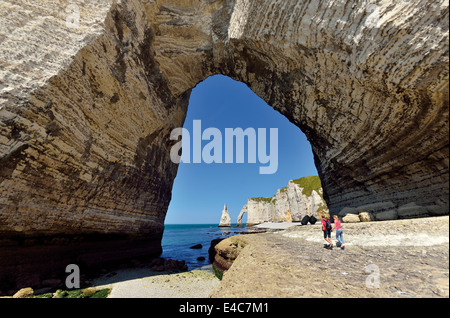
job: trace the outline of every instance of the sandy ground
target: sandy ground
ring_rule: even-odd
[[[283,230],[289,228],[296,226],[301,226],[301,223],[281,222],[267,222],[253,226],[254,228],[265,229]]]
[[[222,280],[211,296],[221,298],[274,297],[287,298],[310,297],[314,298],[333,297],[355,298],[392,297],[449,297],[449,216],[428,218],[348,224],[342,223],[346,245],[345,251],[335,247],[331,250],[322,248],[324,242],[320,224],[292,227],[283,231],[239,236],[242,248],[230,269],[224,273]],[[229,247],[237,246],[232,237],[228,239]],[[331,238],[336,243],[334,231]]]
[[[210,266],[201,269],[178,273],[165,273],[155,272],[145,268],[134,268],[118,270],[107,274],[99,278],[92,281],[95,289],[110,288],[112,289],[108,298],[203,298],[208,297],[216,286],[218,285],[219,281],[213,274]]]
[[[92,281],[95,289],[112,288],[109,298],[180,298],[231,297],[448,297],[449,293],[448,269],[449,217],[445,217],[348,224],[343,224],[346,251],[335,249],[331,251],[321,248],[324,242],[319,223],[305,226],[289,223],[266,223],[259,227],[266,229],[279,229],[283,231],[261,234],[243,235],[249,242],[221,282],[212,273],[210,266],[203,269],[180,273],[159,273],[146,268],[122,269],[105,275]],[[380,288],[367,288],[367,282],[372,264],[380,271]],[[331,237],[335,243],[334,231]]]
[[[449,220],[448,216],[435,218],[425,218],[397,220],[378,222],[356,223],[342,223],[344,241],[346,246],[417,246],[431,246],[449,243],[449,229],[448,231]],[[325,243],[320,229],[321,225],[320,222],[313,225],[308,225],[301,228],[291,228],[284,232],[280,232],[281,235],[292,238],[301,238],[310,242]],[[331,237],[334,243],[336,240],[334,230]]]

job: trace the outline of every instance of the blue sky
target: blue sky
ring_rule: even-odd
[[[181,163],[173,186],[172,199],[167,212],[165,224],[185,224],[218,223],[225,203],[228,207],[233,224],[239,213],[250,197],[269,197],[274,195],[278,189],[286,186],[289,180],[312,175],[317,175],[310,144],[301,130],[288,121],[285,117],[270,107],[244,84],[220,75],[216,75],[209,78],[199,84],[192,92],[186,120],[184,127],[191,133],[191,157],[192,159],[193,120],[201,120],[202,131],[210,127],[219,128],[225,140],[225,128],[235,128],[240,127],[244,129],[251,127],[257,132],[259,128],[266,128],[267,146],[269,142],[269,128],[278,128],[278,171],[273,174],[259,174],[259,167],[262,166],[257,157],[257,163],[248,163],[247,154],[244,163],[210,163]],[[209,141],[202,141],[202,148],[209,143]],[[223,147],[223,158],[225,158],[225,147]],[[266,153],[269,154],[269,146]]]

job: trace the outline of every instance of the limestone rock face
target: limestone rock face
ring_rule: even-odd
[[[353,216],[358,214],[361,221],[369,221],[378,220],[376,221],[392,220],[400,218],[411,218],[426,217],[446,215],[448,214],[449,208],[447,204],[434,205],[420,206],[413,202],[403,205],[397,207],[392,201],[387,201],[385,202],[378,202],[356,207],[344,207],[338,214],[344,221],[348,222],[348,220],[354,220]]]
[[[271,201],[271,197],[269,202],[260,200],[259,198],[250,198],[247,203],[242,209],[238,217],[237,222],[238,226],[241,226],[244,213],[247,213],[247,220],[246,225],[248,226],[262,223],[264,222],[273,220],[275,215],[276,215],[275,210],[275,206]]]
[[[170,140],[171,129],[183,126],[191,89],[210,75],[223,74],[245,83],[257,94],[301,129],[310,141],[323,187],[323,195],[332,214],[344,208],[389,201],[400,207],[412,202],[433,212],[448,213],[449,188],[448,1],[356,1],[239,0],[81,1],[63,2],[54,0],[30,1],[0,0],[0,228],[1,246],[24,246],[16,240],[52,242],[93,235],[149,239],[155,253],[159,250],[164,220],[178,166],[170,161],[170,148],[176,141]],[[0,260],[13,274],[20,250],[11,248],[8,260]],[[131,251],[122,240],[124,255]],[[417,214],[410,209],[405,215]]]
[[[250,198],[247,203],[242,209],[238,217],[237,223],[241,226],[244,213],[247,213],[247,225],[253,225],[268,222],[300,222],[305,215],[313,216],[320,220],[319,212],[329,213],[326,203],[323,198],[322,190],[319,178],[313,176],[290,181],[286,187],[278,190],[276,194],[270,198]],[[315,189],[310,189],[310,193],[305,192],[305,186],[301,186],[304,180],[317,180],[318,184]]]
[[[231,225],[231,218],[229,214],[229,212],[227,208],[226,203],[222,212],[220,221],[219,226],[220,227],[230,227]]]

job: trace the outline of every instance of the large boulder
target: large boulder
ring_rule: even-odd
[[[13,298],[26,298],[33,295],[34,294],[34,290],[30,287],[26,287],[28,288],[23,288],[16,292],[13,296]]]
[[[223,273],[227,271],[231,266],[242,250],[247,244],[245,240],[240,236],[232,236],[221,241],[215,245],[215,254],[213,264],[213,269],[215,274],[220,278],[222,277]]]
[[[215,246],[223,240],[223,238],[216,238],[211,241],[210,246],[208,250],[208,256],[211,263],[213,264],[216,253]]]
[[[347,223],[356,223],[360,222],[360,219],[358,215],[356,214],[347,214],[342,218],[342,222]]]
[[[374,214],[370,212],[360,212],[358,215],[361,222],[370,222],[375,220]]]
[[[310,217],[307,215],[303,217],[301,221],[302,226],[303,225],[307,225],[310,220]]]

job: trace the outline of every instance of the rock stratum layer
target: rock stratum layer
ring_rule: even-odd
[[[448,1],[367,1],[345,0],[314,1],[234,0],[80,1],[64,2],[52,0],[32,1],[0,0],[0,227],[2,276],[25,271],[38,256],[24,260],[29,250],[19,251],[35,244],[62,244],[60,250],[67,251],[64,241],[88,243],[86,237],[119,237],[126,243],[128,239],[148,241],[147,251],[159,252],[164,219],[178,166],[170,161],[170,130],[183,125],[191,90],[208,76],[222,74],[245,83],[257,94],[301,129],[310,141],[330,213],[337,213],[343,208],[388,201],[400,206],[413,202],[421,206],[448,206],[449,184]]]
[[[247,226],[268,222],[300,222],[306,216],[313,216],[318,219],[320,219],[319,213],[330,214],[323,198],[323,190],[318,176],[311,176],[294,180],[290,180],[287,186],[281,189],[278,189],[276,194],[272,197],[266,198],[261,197],[248,199],[247,203],[242,209],[237,219],[237,224],[241,226],[244,213],[247,213]]]

